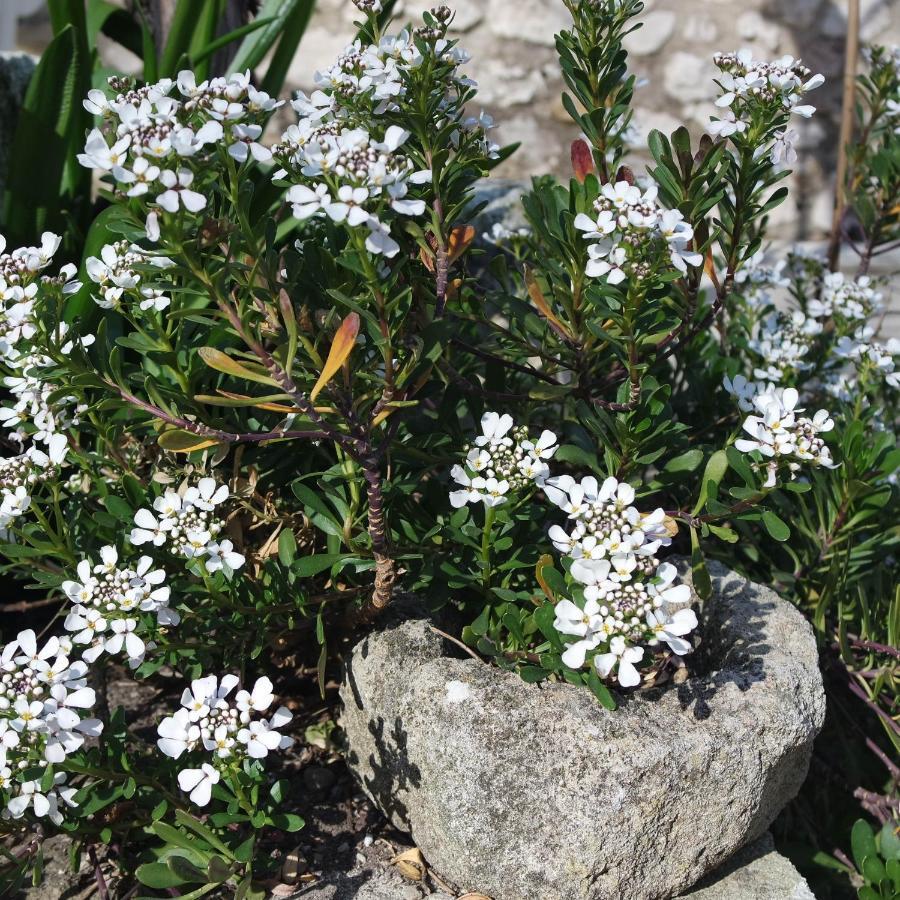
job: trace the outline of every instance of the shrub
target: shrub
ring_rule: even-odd
[[[810,614],[828,658],[888,720],[894,682],[887,668],[868,678],[873,653],[894,660],[900,604],[896,597],[896,342],[879,343],[873,330],[884,288],[866,273],[873,254],[897,241],[897,210],[886,203],[897,167],[897,58],[876,47],[861,87],[869,150],[855,153],[848,190],[865,234],[858,277],[846,277],[798,251],[773,262],[764,245],[768,213],[787,196],[780,183],[796,156],[794,118],[813,115],[807,97],[822,81],[797,60],[756,61],[746,52],[718,55],[718,114],[697,143],[685,128],[649,135],[650,170],[641,177],[630,168],[632,91],[622,41],[642,8],[637,0],[568,1],[574,26],[557,37],[568,111],[583,134],[572,146],[574,176],[566,185],[540,177],[522,200],[530,228],[512,235],[495,228],[488,251],[476,248],[477,182],[511,151],[492,143],[488,116],[475,116],[476,85],[465,75],[466,53],[448,34],[451,10],[436,6],[417,27],[388,36],[379,0],[359,0],[359,36],[317,80],[318,89],[290,101],[298,119],[272,147],[261,136],[279,101],[243,72],[208,79],[189,71],[139,84],[119,77],[84,103],[96,121],[77,160],[95,173],[110,207],[94,222],[78,280],[73,266],[48,275],[58,238],[2,256],[3,358],[11,398],[0,417],[20,453],[3,461],[1,516],[8,569],[60,603],[58,634],[43,643],[28,629],[2,651],[7,704],[0,716],[6,832],[24,848],[10,863],[11,881],[40,868],[40,840],[52,825],[92,849],[120,834],[139,881],[150,888],[231,884],[240,896],[258,896],[268,862],[256,851],[264,829],[296,830],[303,822],[283,807],[288,784],[267,774],[268,756],[289,748],[291,713],[276,702],[263,664],[286,634],[320,673],[356,628],[374,625],[401,585],[467,622],[451,639],[530,680],[561,679],[586,686],[611,711],[618,692],[662,683],[689,664],[697,612],[666,550],[689,554],[694,588],[708,596],[707,555],[774,586]],[[142,744],[94,692],[117,661],[175,691],[169,713],[157,723],[156,748]]]

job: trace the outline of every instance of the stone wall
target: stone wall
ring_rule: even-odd
[[[713,52],[748,46],[760,57],[773,58],[788,53],[799,57],[829,80],[811,99],[820,109],[813,121],[799,121],[801,159],[795,175],[791,199],[776,212],[773,224],[785,239],[810,239],[822,235],[830,225],[831,198],[827,175],[834,168],[845,23],[844,0],[645,0],[644,26],[628,38],[632,69],[645,83],[635,94],[636,124],[643,139],[652,127],[670,132],[683,121],[698,135],[714,109]],[[501,143],[521,142],[522,146],[497,174],[518,178],[547,171],[568,175],[568,147],[577,133],[564,112],[559,98],[561,85],[554,48],[554,34],[568,24],[568,13],[560,0],[446,0],[457,12],[455,30],[463,46],[474,56],[469,70],[479,83],[481,101],[497,122]],[[289,75],[292,85],[308,87],[313,69],[327,64],[346,43],[356,11],[349,0],[319,0],[317,12]],[[862,0],[863,40],[900,43],[900,4],[893,0]],[[421,0],[403,0],[403,14],[410,17],[435,4]]]

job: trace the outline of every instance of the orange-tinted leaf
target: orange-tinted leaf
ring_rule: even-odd
[[[271,386],[278,384],[272,378],[257,371],[252,370],[229,356],[225,353],[212,347],[200,347],[198,352],[202,359],[209,367],[226,374]]]
[[[348,358],[354,346],[359,331],[360,321],[358,314],[352,311],[342,322],[336,333],[322,372],[310,395],[312,401],[330,381]]]
[[[454,262],[468,249],[475,237],[476,233],[476,229],[471,225],[465,225],[453,228],[450,235],[448,250],[448,259],[450,263]]]
[[[567,327],[560,321],[550,308],[530,268],[526,266],[524,274],[525,280],[529,295],[536,308],[547,320],[553,329],[564,338],[571,338],[571,334]]]
[[[705,260],[705,271],[708,276],[717,290],[719,290],[719,283],[715,268],[712,249],[711,247],[707,252]]]
[[[219,445],[219,441],[197,435],[182,429],[174,429],[163,432],[158,439],[159,448],[172,452],[181,453],[187,453],[213,446]]]
[[[571,148],[571,159],[575,177],[580,183],[584,182],[588,174],[594,173],[595,169],[591,148],[583,138],[579,138],[572,143]]]
[[[543,576],[543,570],[547,567],[553,568],[553,557],[549,554],[544,554],[539,559],[536,565],[536,578],[541,588],[545,595],[551,602],[555,603],[556,599],[555,595]]]

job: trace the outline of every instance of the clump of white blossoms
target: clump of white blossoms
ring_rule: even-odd
[[[101,121],[88,135],[83,152],[77,156],[80,164],[108,175],[121,195],[149,199],[152,210],[147,236],[154,238],[159,216],[196,215],[207,207],[210,178],[229,164],[243,164],[250,156],[259,162],[271,159],[271,152],[258,142],[270,113],[282,104],[253,86],[249,72],[213,78],[198,84],[193,71],[183,70],[175,81],[165,78],[154,84],[134,87],[129,79],[115,77],[108,80],[113,96],[97,89],[90,91],[83,105]]]
[[[711,135],[722,137],[744,137],[755,142],[765,138],[773,127],[781,125],[781,129],[771,134],[772,144],[763,143],[753,148],[756,153],[769,152],[774,163],[785,162],[789,164],[797,158],[793,148],[797,135],[786,127],[789,114],[796,114],[809,119],[815,111],[815,107],[804,103],[805,95],[825,82],[821,74],[814,74],[799,60],[787,55],[771,62],[754,60],[750,50],[743,49],[737,52],[716,53],[713,60],[722,73],[717,80],[723,92],[716,102],[716,106],[725,111],[720,119],[713,119],[707,127]]]
[[[834,318],[852,322],[866,320],[881,310],[883,297],[882,293],[876,290],[870,276],[860,276],[854,279],[849,278],[840,272],[828,272],[823,276],[820,295],[809,300],[807,304],[807,314],[816,318]]]
[[[153,511],[146,509],[138,510],[134,518],[135,526],[130,533],[130,542],[135,545],[150,543],[157,547],[167,546],[172,552],[190,559],[200,559],[208,573],[223,571],[228,577],[245,563],[245,556],[235,551],[232,541],[219,537],[226,523],[215,511],[230,497],[227,485],[218,485],[212,477],[198,479],[195,485],[184,485],[180,491],[169,489],[153,502]]]
[[[755,335],[748,343],[749,349],[762,358],[762,364],[754,369],[754,377],[776,382],[784,381],[792,375],[809,370],[813,366],[808,357],[823,329],[822,323],[798,310],[790,312],[773,311],[759,322]]]
[[[99,286],[99,293],[92,296],[99,307],[106,309],[122,308],[124,299],[131,299],[141,311],[150,309],[161,311],[170,305],[171,299],[162,289],[152,284],[145,284],[145,273],[149,267],[164,269],[174,265],[169,258],[149,253],[142,248],[125,240],[102,247],[100,257],[89,257],[85,263],[86,271],[91,280]]]
[[[851,336],[841,336],[835,347],[835,355],[850,361],[855,368],[857,379],[881,379],[893,389],[900,389],[900,340],[892,337],[883,344],[874,340],[875,330],[870,327],[861,327]]]
[[[0,360],[11,373],[2,379],[13,400],[0,407],[0,426],[8,429],[11,437],[20,443],[30,440],[47,443],[52,435],[77,424],[80,409],[72,397],[59,396],[59,386],[49,382],[41,371],[54,364],[50,358],[34,350],[31,343],[38,330],[36,321],[37,305],[45,296],[62,298],[78,290],[81,284],[75,280],[76,268],[70,264],[64,265],[56,276],[45,274],[61,242],[60,237],[50,232],[44,232],[40,247],[23,247],[6,254],[6,240],[0,235]],[[58,326],[55,337],[63,354],[69,354],[77,342],[66,339],[67,326],[63,323]],[[87,335],[76,339],[79,347],[89,347],[95,338]]]
[[[71,633],[74,646],[86,645],[82,652],[83,659],[93,663],[103,652],[114,655],[124,652],[130,667],[135,668],[142,662],[147,651],[156,645],[146,639],[152,622],[159,626],[177,625],[180,620],[178,612],[169,608],[170,588],[164,584],[166,573],[160,569],[152,570],[153,560],[147,556],[140,557],[135,568],[118,566],[118,551],[111,545],[100,549],[101,563],[92,566],[90,560],[82,560],[77,567],[78,580],[63,581],[62,588],[74,605],[64,621],[64,628]]]
[[[786,468],[792,479],[804,464],[829,468],[835,467],[830,450],[821,435],[834,429],[834,423],[827,410],[821,409],[811,418],[801,415],[803,410],[797,407],[799,395],[795,389],[788,388],[780,392],[762,393],[754,397],[753,404],[757,414],[746,417],[742,427],[751,437],[736,440],[735,445],[741,452],[762,454],[767,475],[764,487],[774,487],[781,472]]]
[[[533,485],[542,486],[549,474],[547,462],[557,450],[557,435],[545,430],[536,442],[529,438],[528,429],[522,426],[515,427],[511,416],[490,412],[483,415],[481,421],[482,434],[475,438],[474,446],[466,447],[466,456],[464,465],[455,465],[451,470],[451,476],[460,489],[451,491],[449,498],[452,506],[457,509],[469,503],[483,503],[487,508],[499,505]]]
[[[34,631],[24,630],[0,651],[0,792],[4,817],[21,818],[30,809],[36,818],[49,817],[56,825],[63,821],[62,809],[66,806],[75,806],[75,789],[65,785],[65,773],[55,773],[48,789],[42,789],[43,776],[34,774],[45,770],[49,764],[59,764],[82,747],[87,737],[97,737],[103,729],[99,719],[83,717],[95,705],[95,691],[86,686],[87,665],[80,661],[69,663],[68,643],[54,637],[39,647]]]
[[[589,258],[585,273],[590,277],[605,277],[609,284],[618,284],[626,280],[642,281],[673,268],[685,274],[688,265],[697,266],[703,262],[702,255],[691,250],[690,245],[694,236],[693,229],[678,210],[665,210],[657,202],[658,187],[653,183],[644,191],[628,181],[620,181],[614,184],[604,184],[594,206],[597,212],[596,220],[583,213],[575,217],[575,227],[584,232],[587,240],[595,241],[588,248]]]
[[[287,129],[272,152],[281,167],[274,176],[290,185],[286,198],[296,218],[303,220],[322,215],[358,231],[369,254],[393,258],[400,250],[391,232],[393,216],[422,216],[427,208],[424,198],[411,196],[416,187],[431,183],[433,173],[425,160],[413,158],[405,149],[411,133],[392,120],[409,91],[409,85],[420,68],[444,86],[443,113],[458,126],[452,136],[453,150],[470,144],[486,155],[495,155],[497,149],[487,141],[486,134],[493,124],[489,117],[465,118],[462,106],[473,83],[458,72],[469,56],[445,36],[452,13],[445,7],[437,7],[428,14],[424,28],[382,37],[378,43],[364,46],[359,39],[347,46],[332,66],[315,74],[317,89],[309,96],[302,93],[291,103],[301,119]],[[366,2],[358,7],[371,16],[378,12],[380,4]]]
[[[178,760],[187,753],[194,765],[182,769],[178,775],[179,785],[197,806],[206,806],[209,802],[213,786],[219,783],[222,777],[235,773],[249,761],[263,759],[272,751],[288,749],[293,743],[293,738],[282,734],[280,730],[290,723],[293,715],[282,705],[268,719],[260,715],[268,710],[274,701],[271,682],[266,676],[258,679],[250,692],[240,689],[232,700],[227,698],[240,681],[235,675],[223,675],[220,681],[215,675],[197,679],[183,692],[180,709],[159,723],[157,746],[166,755]]]
[[[690,590],[686,584],[675,584],[678,572],[672,564],[659,562],[655,552],[671,543],[670,524],[661,508],[644,515],[634,506],[634,488],[611,477],[600,483],[592,475],[577,481],[569,475],[550,479],[544,486],[546,496],[569,516],[570,530],[555,524],[548,533],[557,550],[572,559],[570,575],[583,586],[583,607],[568,598],[556,603],[554,627],[563,635],[574,638],[561,657],[564,664],[573,669],[582,669],[591,653],[591,664],[603,679],[615,671],[620,685],[628,688],[640,684],[640,674],[634,665],[643,659],[645,647],[655,648],[664,643],[677,655],[688,653],[692,645],[684,638],[698,625],[695,613],[689,608]]]
[[[10,524],[30,507],[32,490],[37,485],[57,476],[68,452],[68,440],[64,434],[54,434],[49,439],[46,453],[34,445],[20,455],[0,459],[0,529],[5,531]]]

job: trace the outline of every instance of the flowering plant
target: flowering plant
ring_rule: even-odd
[[[273,774],[294,741],[293,709],[275,670],[309,662],[323,689],[334,651],[383,612],[401,584],[468,622],[451,640],[530,681],[561,680],[586,687],[610,710],[624,692],[682,677],[702,624],[710,555],[784,591],[845,649],[874,635],[846,631],[848,604],[870,591],[886,604],[895,546],[896,346],[873,331],[884,287],[865,270],[896,224],[893,208],[868,214],[862,272],[851,278],[800,252],[774,263],[764,247],[767,213],[787,195],[780,183],[797,153],[791,117],[812,115],[807,96],[822,82],[797,60],[757,61],[749,53],[719,54],[717,113],[698,141],[684,128],[648,136],[652,167],[643,176],[630,169],[632,78],[621,42],[642,10],[639,0],[566,0],[574,24],[557,38],[569,113],[579,129],[569,183],[539,177],[522,201],[530,226],[476,248],[477,182],[512,151],[494,144],[447,7],[436,6],[416,25],[391,34],[379,0],[358,0],[357,38],[289,104],[296,120],[271,142],[272,114],[283,106],[244,69],[218,77],[186,69],[140,82],[117,77],[87,95],[83,108],[95,119],[77,156],[108,204],[91,228],[82,264],[51,271],[57,238],[0,256],[0,356],[10,394],[0,418],[16,452],[0,464],[0,553],[58,611],[46,646],[26,630],[2,653],[8,705],[0,714],[4,829],[26,849],[13,860],[11,882],[37,864],[48,820],[93,852],[120,830],[129,834],[124,860],[151,890],[193,885],[196,897],[227,884],[240,896],[260,896],[278,853],[258,853],[273,831],[297,829],[303,821],[281,808],[289,784]],[[131,732],[103,689],[121,664],[158,687],[164,703],[148,742]],[[897,152],[886,124],[898,89],[875,50],[867,89],[879,111],[871,132]],[[861,205],[894,176],[879,163],[851,183]]]

